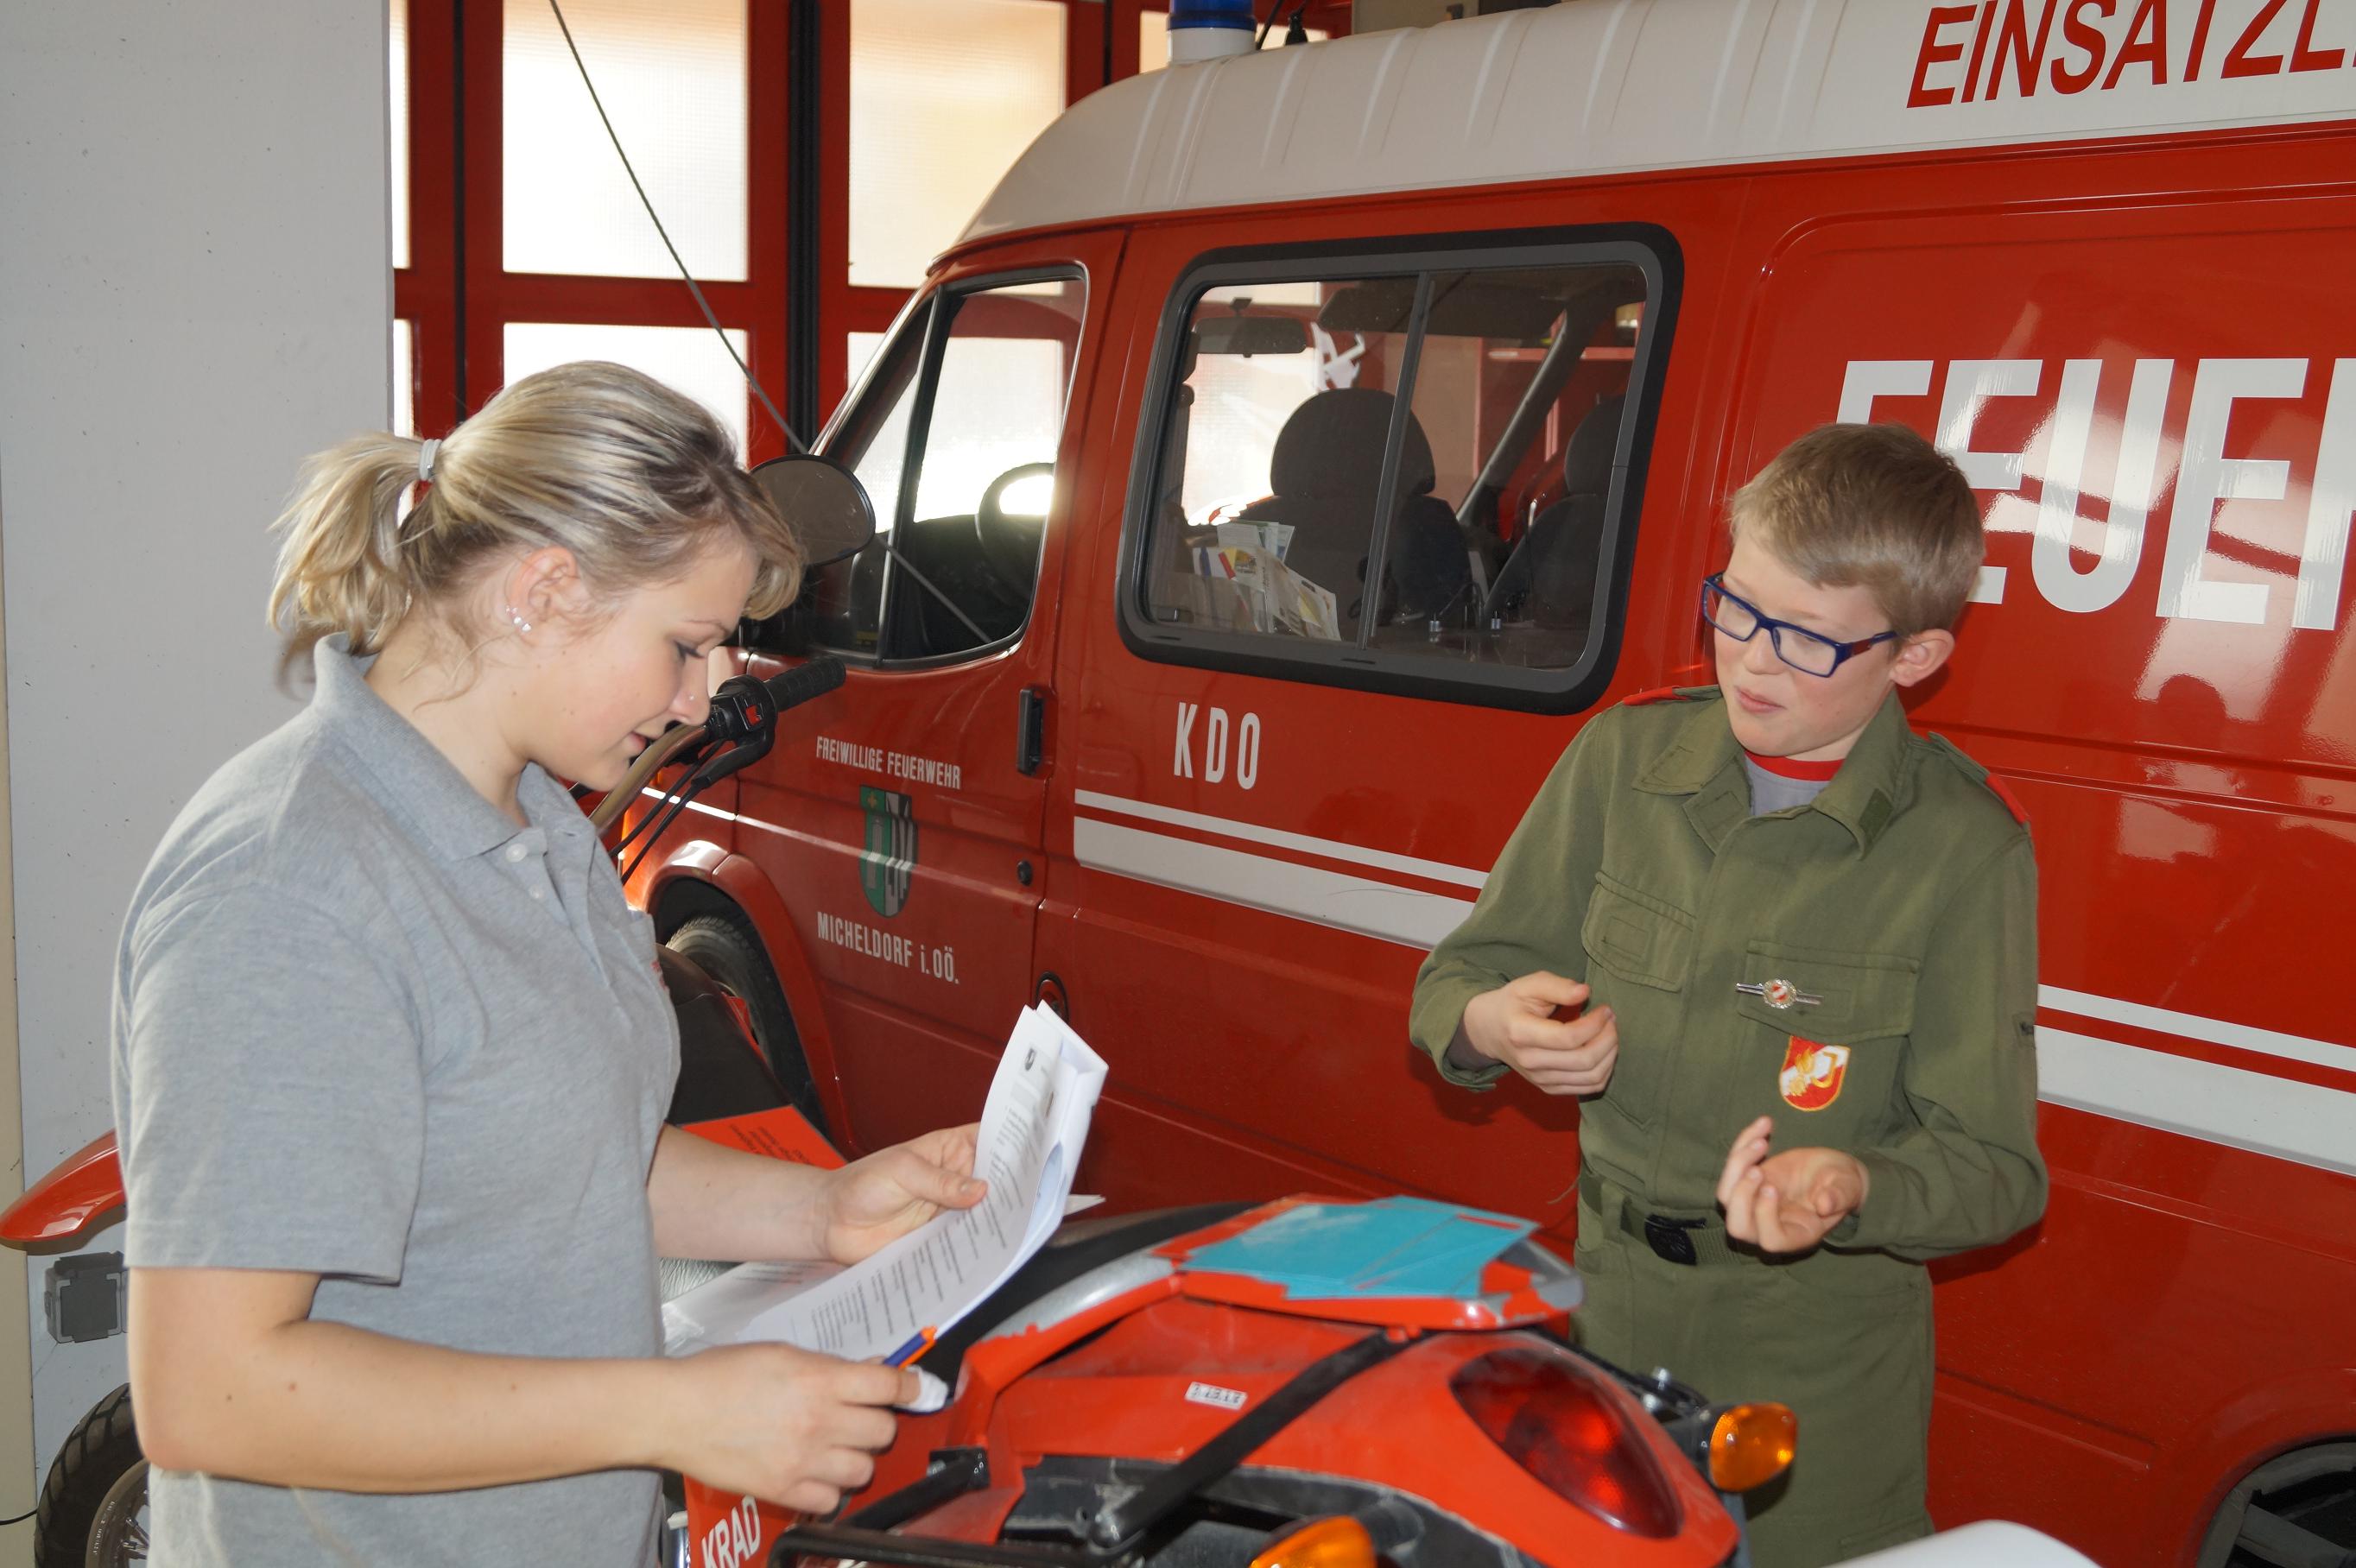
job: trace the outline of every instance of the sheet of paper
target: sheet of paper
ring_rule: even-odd
[[[988,1195],[974,1210],[944,1213],[858,1264],[750,1264],[686,1294],[664,1307],[667,1345],[674,1355],[718,1344],[772,1339],[857,1360],[890,1357],[952,1326],[1033,1253],[1060,1223],[1071,1197],[1071,1181],[1107,1071],[1101,1059],[1050,1010],[1036,1005],[1021,1015],[1000,1061],[981,1118],[975,1171],[990,1183]]]
[[[797,1108],[788,1105],[767,1111],[689,1125],[682,1129],[708,1141],[791,1162],[834,1169],[845,1163],[840,1154]]]

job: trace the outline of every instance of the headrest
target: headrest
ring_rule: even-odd
[[[1622,396],[1612,396],[1597,404],[1580,421],[1565,451],[1563,470],[1568,494],[1605,496],[1609,492],[1624,400]]]
[[[1344,388],[1320,391],[1292,411],[1279,435],[1270,458],[1270,490],[1279,496],[1357,501],[1371,507],[1378,485],[1384,449],[1396,400],[1391,393],[1372,389]],[[1436,481],[1433,456],[1426,436],[1410,411],[1407,424],[1400,475],[1402,496],[1430,494]]]

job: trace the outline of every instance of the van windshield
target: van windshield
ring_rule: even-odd
[[[1601,619],[1607,526],[1624,460],[1622,411],[1645,313],[1646,280],[1639,267],[1618,263],[1435,270],[1217,283],[1192,300],[1165,421],[1142,586],[1152,620],[1168,626],[1541,668],[1574,666]]]

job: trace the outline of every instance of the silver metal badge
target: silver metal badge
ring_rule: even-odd
[[[1771,1007],[1780,1010],[1787,1010],[1794,1006],[1815,1007],[1821,1004],[1823,997],[1801,990],[1790,981],[1778,977],[1762,983],[1737,981],[1735,987],[1739,993],[1759,997]]]

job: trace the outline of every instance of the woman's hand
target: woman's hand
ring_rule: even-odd
[[[1601,1093],[1610,1080],[1618,1050],[1615,1018],[1609,1008],[1593,1008],[1573,1020],[1560,1021],[1555,1016],[1558,1008],[1583,1006],[1590,996],[1589,986],[1539,970],[1473,997],[1465,1007],[1461,1027],[1466,1041],[1481,1055],[1504,1062],[1547,1094],[1588,1095]]]
[[[891,1405],[914,1403],[920,1392],[915,1371],[845,1361],[781,1345],[757,1344],[711,1349],[666,1364],[669,1385],[659,1414],[660,1463],[725,1492],[749,1494],[805,1514],[826,1514],[873,1477],[875,1455],[891,1446],[898,1429]]]
[[[1773,1119],[1763,1115],[1748,1125],[1733,1143],[1716,1190],[1725,1214],[1729,1237],[1753,1244],[1768,1253],[1797,1253],[1815,1247],[1835,1226],[1863,1206],[1870,1183],[1863,1163],[1845,1152],[1825,1147],[1800,1147],[1768,1157]]]
[[[985,1196],[987,1184],[970,1176],[977,1156],[978,1124],[937,1131],[880,1151],[833,1172],[823,1212],[822,1243],[826,1256],[840,1264],[853,1264],[921,1225],[944,1209],[969,1209]]]

